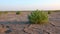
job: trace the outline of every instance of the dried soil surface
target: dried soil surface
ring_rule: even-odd
[[[29,24],[27,17],[28,14],[30,14],[30,12],[21,12],[21,14],[19,15],[14,14],[16,13],[13,14],[9,12],[7,15],[3,15],[5,14],[1,15],[0,20],[0,34],[60,34],[60,12],[55,12],[51,14],[49,14],[49,23],[45,25],[33,24]],[[1,24],[4,24],[4,28],[3,29]],[[9,28],[6,28],[6,26],[9,26]]]

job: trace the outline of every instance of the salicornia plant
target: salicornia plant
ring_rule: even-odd
[[[35,24],[44,24],[48,22],[48,13],[43,11],[35,10],[37,11],[33,11],[29,16],[28,14],[28,18],[30,22],[30,23]]]

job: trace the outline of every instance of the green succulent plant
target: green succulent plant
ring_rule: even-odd
[[[4,14],[7,14],[9,12],[5,11]]]
[[[3,12],[0,12],[0,16],[2,13]]]
[[[51,14],[51,11],[48,11],[48,14]]]
[[[33,11],[30,15],[28,15],[29,22],[33,24],[44,24],[48,22],[48,13],[43,11],[35,10],[37,11]]]
[[[16,15],[18,15],[22,12],[18,11],[17,10]]]

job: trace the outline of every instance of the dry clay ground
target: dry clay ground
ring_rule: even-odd
[[[28,24],[30,23],[26,21],[28,21],[27,16],[27,15],[31,13],[29,12],[21,12],[21,14],[20,15],[16,15],[15,12],[11,13],[10,11],[8,14],[4,14],[0,15],[0,34],[60,34],[60,12],[51,12],[53,13],[49,15],[49,23],[45,25],[33,24]],[[1,24],[5,25],[4,26],[4,27],[3,29]],[[10,26],[8,27],[6,29],[6,26]]]

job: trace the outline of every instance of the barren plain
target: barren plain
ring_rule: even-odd
[[[26,12],[21,12],[21,14],[17,15],[16,16],[16,12],[9,12],[6,14],[1,14],[0,17],[0,34],[60,34],[60,12],[53,12],[47,16],[49,16],[49,23],[45,25],[33,24],[29,24],[28,20],[29,22],[28,17],[28,15],[32,12],[24,11]],[[4,26],[4,28],[2,28],[2,23]],[[6,29],[6,27],[7,27],[7,28]]]

